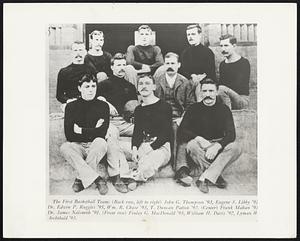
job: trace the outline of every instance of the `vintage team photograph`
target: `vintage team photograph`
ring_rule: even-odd
[[[46,81],[48,88],[48,154],[47,172],[49,195],[99,195],[141,196],[170,195],[185,196],[189,195],[216,196],[257,195],[258,162],[257,157],[257,44],[257,23],[151,23],[140,23],[96,23],[74,24],[49,24],[46,29],[47,39],[47,73]]]

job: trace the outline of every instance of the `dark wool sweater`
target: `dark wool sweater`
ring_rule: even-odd
[[[76,98],[80,97],[80,93],[78,89],[78,81],[87,73],[91,73],[95,74],[94,70],[89,66],[85,64],[73,64],[73,63],[66,67],[61,69],[58,74],[57,82],[56,97],[59,102],[64,103],[69,99]]]
[[[89,65],[94,69],[96,73],[100,72],[104,72],[108,75],[106,76],[111,76],[112,74],[111,66],[111,62],[110,62],[112,57],[110,53],[103,51],[103,55],[99,56],[94,56],[88,53],[85,57],[85,60],[84,60],[87,65]]]
[[[126,58],[127,64],[130,64],[134,66],[137,70],[141,69],[143,64],[150,65],[151,71],[152,72],[156,70],[159,66],[163,65],[164,62],[161,50],[158,46],[151,46],[153,45],[145,46],[138,45],[136,46],[132,46],[132,45],[128,47],[127,52]]]
[[[249,90],[250,68],[250,64],[249,62],[246,58],[242,57],[237,61],[232,63],[225,63],[225,61],[221,61],[219,69],[220,75],[220,79],[219,83],[220,85],[224,85],[230,88],[236,92],[241,95],[249,95]]]
[[[172,133],[172,110],[171,106],[167,103],[159,99],[156,103],[144,106],[140,106],[136,107],[134,114],[134,118],[135,122],[133,135],[132,140],[132,146],[136,146],[138,148],[147,134],[151,137],[158,137],[151,145],[154,150],[159,148],[167,142],[170,142],[171,137]]]
[[[91,142],[98,137],[105,138],[109,124],[109,108],[108,104],[102,101],[95,99],[90,101],[86,101],[80,98],[78,100],[68,103],[65,110],[64,127],[65,134],[67,141],[72,142]],[[82,128],[82,134],[78,134],[74,132],[74,124],[76,124]],[[97,123],[99,119],[104,119],[103,123],[99,128],[95,128]]]
[[[215,66],[215,57],[213,51],[207,47],[206,47],[201,44],[200,44],[196,46],[191,46],[185,49],[182,54],[181,57],[181,67],[179,72],[187,78],[190,79],[192,74],[201,74],[206,73],[208,77],[214,80],[216,80]]]
[[[135,86],[123,78],[120,78],[114,75],[107,80],[102,81],[98,84],[97,95],[97,96],[101,96],[105,97],[107,101],[111,103],[117,110],[120,116],[121,115],[122,115],[124,111],[124,107],[126,103],[130,100],[138,100]]]
[[[215,105],[211,106],[206,106],[203,102],[199,102],[194,104],[188,108],[184,116],[180,126],[178,130],[178,136],[179,140],[183,142],[187,142],[193,139],[197,136],[200,136],[208,140],[221,139],[217,141],[222,145],[223,149],[229,143],[234,141],[236,136],[234,123],[231,111],[227,106],[217,101]]]

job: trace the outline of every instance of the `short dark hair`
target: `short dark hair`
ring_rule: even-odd
[[[172,57],[176,57],[176,58],[179,63],[179,55],[173,52],[168,52],[164,57],[164,59]]]
[[[192,25],[188,25],[186,29],[187,30],[189,30],[195,28],[197,29],[199,34],[202,32],[202,29],[199,24],[190,24]]]
[[[145,29],[150,31],[151,33],[152,31],[152,29],[147,25],[141,25],[140,27],[139,25],[138,32],[140,32],[140,30]]]
[[[74,41],[71,45],[71,50],[73,47],[73,45],[78,44],[76,45],[83,44],[84,46],[84,42],[80,41]]]
[[[200,81],[200,87],[203,88],[201,87],[205,84],[211,84],[215,85],[218,90],[218,86],[217,82],[212,79],[208,78],[204,78],[204,79]]]
[[[147,77],[151,79],[153,84],[155,84],[155,81],[152,75],[147,73],[143,73],[145,74],[141,74],[138,79],[138,84],[139,82],[139,81],[142,77],[143,78]]]
[[[221,42],[221,40],[229,39],[229,42],[232,44],[237,44],[237,38],[235,36],[228,34],[224,34],[226,35],[223,35],[219,38]]]
[[[93,38],[93,36],[96,35],[100,35],[101,36],[102,35],[104,39],[104,33],[103,32],[98,30],[93,30],[95,31],[91,32],[90,36],[92,40]]]
[[[112,57],[111,61],[111,65],[114,65],[114,61],[117,60],[121,60],[122,59],[126,60],[126,55],[125,55],[121,53],[117,53]]]
[[[97,83],[97,79],[95,75],[91,73],[87,73],[85,74],[84,74],[80,80],[78,82],[78,86],[82,86],[83,83],[86,82],[88,83],[92,81],[93,82]]]

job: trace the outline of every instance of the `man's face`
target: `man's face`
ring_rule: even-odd
[[[151,79],[147,76],[143,77],[141,77],[138,82],[138,90],[142,97],[146,97],[152,95],[156,87],[152,79]]]
[[[141,44],[142,46],[146,46],[150,45],[151,37],[151,31],[147,29],[141,29],[139,32]]]
[[[102,35],[96,34],[98,35],[93,35],[91,41],[91,45],[92,49],[94,49],[98,51],[99,50],[101,50],[104,44],[104,36]]]
[[[196,28],[191,28],[193,29],[188,29],[186,32],[188,41],[190,45],[194,46],[199,44],[201,41],[201,35],[202,34],[198,33],[198,29]]]
[[[73,44],[72,47],[72,60],[73,58],[72,62],[75,64],[83,64],[84,60],[84,58],[87,52],[85,48],[84,44]]]
[[[211,106],[215,104],[217,95],[217,89],[216,85],[212,84],[203,84],[201,87],[201,92],[203,99],[204,104],[208,106]]]
[[[111,67],[112,70],[114,75],[118,77],[123,78],[125,76],[125,72],[126,60],[124,59],[116,59],[115,58],[114,63]]]
[[[84,83],[80,86],[78,88],[81,93],[82,100],[83,99],[89,101],[94,99],[96,95],[97,86],[96,82],[91,81],[89,82],[82,82]]]
[[[222,53],[224,57],[229,58],[235,51],[235,49],[236,45],[231,44],[229,39],[225,39],[220,41],[221,53]]]
[[[179,70],[181,64],[180,64],[175,56],[171,56],[167,58],[165,58],[165,65],[166,73],[171,76],[175,75],[178,71],[178,68]]]

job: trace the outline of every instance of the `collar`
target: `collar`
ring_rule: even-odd
[[[171,77],[166,73],[165,75],[167,83],[168,83],[171,88],[173,88],[174,85],[177,77],[177,73],[172,77]]]

